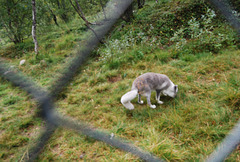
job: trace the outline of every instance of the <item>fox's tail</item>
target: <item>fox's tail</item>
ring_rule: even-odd
[[[138,90],[132,90],[128,92],[121,97],[121,102],[126,108],[130,110],[134,109],[134,107],[132,103],[130,101],[134,99],[137,95],[138,94]]]

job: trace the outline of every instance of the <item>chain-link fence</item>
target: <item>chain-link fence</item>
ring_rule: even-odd
[[[94,48],[98,45],[99,41],[106,35],[113,25],[124,12],[132,2],[134,0],[121,0],[123,1],[113,0],[106,5],[104,18],[98,24],[94,29],[95,33],[90,36],[86,41],[85,47],[83,48],[76,49],[76,55],[66,67],[66,69],[56,81],[49,92],[40,87],[29,78],[19,72],[15,72],[9,65],[0,60],[0,75],[14,85],[24,90],[36,100],[41,113],[41,117],[46,121],[46,126],[45,130],[40,137],[37,144],[30,148],[29,153],[23,156],[23,161],[34,161],[40,153],[40,152],[48,140],[58,127],[64,127],[69,128],[77,132],[88,136],[97,140],[102,141],[112,146],[133,154],[146,161],[163,161],[163,160],[131,144],[125,140],[116,137],[112,138],[106,133],[92,128],[83,122],[65,118],[56,112],[54,108],[54,104],[53,100],[59,95],[65,86],[67,86],[77,72],[80,66],[82,66],[86,59]],[[217,148],[208,158],[207,161],[223,161],[240,143],[240,120],[229,134]],[[240,24],[237,18],[233,15],[232,11],[226,2],[211,0],[210,2],[219,10],[236,30],[239,36],[240,32]]]

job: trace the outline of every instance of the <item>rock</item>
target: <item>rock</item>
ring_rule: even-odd
[[[19,64],[21,67],[25,62],[26,60],[21,60]]]
[[[113,132],[112,134],[111,132],[110,139],[114,139],[112,138],[115,136]]]

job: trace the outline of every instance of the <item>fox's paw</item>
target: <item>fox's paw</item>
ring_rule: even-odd
[[[137,103],[142,104],[145,103],[141,100],[141,101]]]
[[[160,104],[161,104],[165,103],[162,101],[157,101],[159,105]]]
[[[156,105],[151,105],[150,107],[154,109],[156,108]]]

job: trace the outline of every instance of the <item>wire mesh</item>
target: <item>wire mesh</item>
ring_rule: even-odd
[[[41,111],[41,115],[44,120],[46,120],[46,126],[45,130],[41,135],[37,143],[29,149],[29,153],[23,156],[23,161],[34,161],[38,156],[49,139],[58,127],[62,127],[71,129],[77,132],[88,136],[97,140],[102,141],[110,145],[131,153],[146,161],[165,161],[131,144],[127,141],[116,137],[111,139],[107,133],[92,128],[83,122],[81,121],[76,121],[62,116],[55,111],[54,106],[54,99],[60,94],[63,89],[73,78],[79,68],[86,60],[90,53],[98,44],[101,39],[106,35],[113,25],[124,12],[132,2],[134,0],[121,0],[123,1],[114,0],[109,2],[104,10],[105,12],[104,18],[100,21],[99,25],[94,28],[95,33],[92,34],[86,42],[84,48],[76,49],[76,55],[64,69],[66,69],[54,83],[55,83],[52,87],[50,92],[45,90],[30,79],[19,72],[14,71],[9,65],[0,60],[0,76],[4,78],[16,86],[26,91],[31,97],[35,99],[38,104],[38,107]],[[222,161],[231,154],[231,153],[240,143],[240,119],[239,121],[229,134],[210,156],[205,161]],[[211,3],[217,7],[232,26],[236,29],[237,33],[240,34],[240,24],[237,18],[233,14],[229,6],[221,1],[214,0],[210,0]]]

